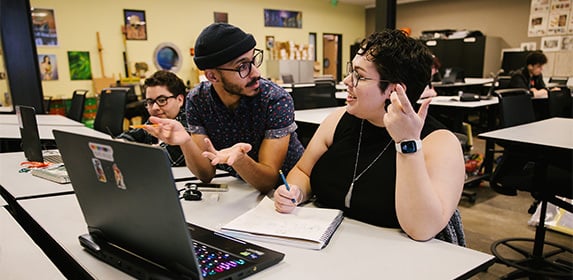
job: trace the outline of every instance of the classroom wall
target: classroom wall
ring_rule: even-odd
[[[251,0],[211,0],[207,1],[191,0],[166,0],[162,1],[146,0],[131,1],[125,0],[30,0],[31,7],[54,9],[59,45],[55,47],[38,47],[38,54],[56,54],[58,62],[59,81],[42,81],[44,96],[70,98],[73,90],[81,88],[92,89],[92,81],[71,81],[68,66],[67,51],[89,51],[93,78],[101,78],[101,66],[99,62],[96,36],[96,32],[100,33],[103,50],[103,62],[106,76],[118,78],[120,74],[125,77],[122,52],[127,51],[128,58],[132,65],[136,62],[147,62],[151,73],[157,70],[152,60],[152,56],[157,45],[164,42],[170,42],[176,45],[183,55],[183,65],[177,73],[184,81],[196,79],[196,68],[188,51],[194,46],[196,38],[202,29],[214,21],[213,12],[227,12],[229,23],[240,27],[247,32],[253,34],[257,41],[257,48],[265,49],[265,36],[274,36],[276,41],[284,41],[291,40],[298,44],[308,44],[309,31],[317,34],[317,59],[322,62],[322,33],[335,33],[343,35],[343,61],[349,60],[349,46],[357,38],[364,37],[365,9],[360,6],[340,4],[334,6],[327,1],[292,0],[288,1],[274,0],[267,1]],[[146,12],[148,40],[143,41],[127,40],[125,49],[122,40],[121,26],[123,22],[123,9],[142,10]],[[263,12],[265,8],[283,10],[302,11],[302,28],[281,28],[264,26]],[[266,68],[264,62],[261,71],[265,74]],[[264,58],[268,59],[268,51]]]
[[[424,30],[454,29],[463,30],[478,30],[487,36],[501,37],[502,42],[502,48],[520,48],[522,42],[535,42],[537,47],[540,48],[541,37],[528,37],[528,29],[531,0],[482,0],[478,1],[472,0],[429,0],[418,2],[406,3],[397,6],[397,28],[408,27],[412,29],[412,36],[419,37]],[[559,52],[546,52],[548,63],[544,68],[544,77],[554,76],[568,76],[573,77],[573,51],[561,51]],[[368,9],[366,13],[366,24],[365,35],[375,30],[373,9]],[[501,66],[501,53],[499,66]]]

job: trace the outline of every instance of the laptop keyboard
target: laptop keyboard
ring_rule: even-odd
[[[201,271],[203,277],[212,276],[241,266],[245,264],[245,261],[229,254],[205,245],[197,242],[193,241],[195,252]]]
[[[63,161],[61,157],[61,155],[57,155],[54,154],[50,155],[43,155],[43,158],[45,162],[56,163],[63,163]]]

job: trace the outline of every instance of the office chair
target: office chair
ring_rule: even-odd
[[[509,88],[509,85],[511,80],[511,76],[499,76],[497,82],[497,89],[505,89]]]
[[[74,90],[72,98],[70,107],[66,115],[66,117],[79,122],[82,122],[83,114],[85,106],[86,95],[88,91],[89,90],[81,89],[79,90]]]
[[[571,92],[569,88],[563,86],[560,90],[556,91],[548,91],[548,109],[550,117],[558,117],[569,118],[573,117],[573,111],[572,113],[573,107],[573,100],[571,96]]]
[[[107,88],[102,90],[96,115],[94,122],[94,129],[101,132],[108,134],[114,137],[122,133],[123,131],[123,126],[125,111],[128,88]]]

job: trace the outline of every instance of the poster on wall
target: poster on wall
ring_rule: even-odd
[[[573,33],[573,0],[532,0],[531,3],[528,32],[528,36],[564,35]]]
[[[571,0],[560,0],[556,1],[552,1],[549,14],[548,23],[547,34],[553,35],[558,34],[566,34],[568,29],[567,25],[569,21],[568,17],[571,11]]]
[[[88,80],[92,79],[91,65],[89,53],[88,51],[68,51],[68,57],[70,76],[71,80]]]
[[[141,10],[130,10],[124,9],[124,19],[126,39],[129,40],[147,40],[147,32],[146,28],[147,24],[145,16],[145,11]]]
[[[52,54],[38,54],[39,67],[40,71],[41,79],[43,81],[49,81],[58,80],[58,69],[57,64],[56,55]]]
[[[36,46],[57,46],[58,44],[57,32],[55,20],[54,9],[33,8],[31,9],[32,27]]]
[[[561,42],[562,38],[558,36],[554,36],[552,37],[543,37],[541,40],[541,50],[545,52],[555,51],[559,51],[561,48]]]
[[[270,27],[277,27],[298,28],[302,28],[302,12],[296,11],[275,10],[269,9],[264,9],[264,20],[265,26]]]

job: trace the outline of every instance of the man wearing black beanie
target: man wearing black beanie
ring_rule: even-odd
[[[223,23],[217,23],[207,26],[196,39],[194,61],[199,69],[203,70],[208,81],[202,82],[187,95],[186,110],[189,127],[188,132],[176,121],[154,118],[149,119],[160,126],[146,126],[146,130],[163,141],[172,145],[180,145],[188,167],[201,181],[208,182],[215,176],[215,167],[228,171],[232,174],[241,178],[264,194],[280,184],[278,173],[280,169],[287,174],[302,155],[303,149],[295,131],[297,127],[294,120],[294,105],[291,96],[281,87],[261,77],[258,67],[262,64],[263,51],[255,48],[256,44],[254,37],[235,26]]]

